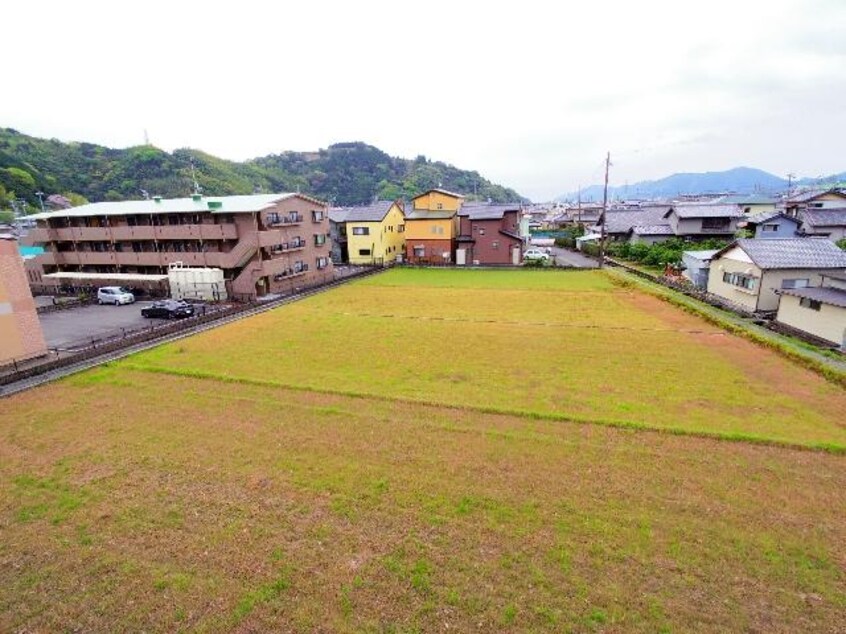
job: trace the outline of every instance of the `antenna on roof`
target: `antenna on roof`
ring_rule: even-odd
[[[149,194],[146,190],[142,189],[138,190],[141,192],[144,197],[145,200],[149,200],[150,199],[150,195]]]
[[[193,183],[193,194],[197,195],[201,194],[202,189],[198,183],[196,178],[194,165],[193,158],[190,158],[191,175]]]

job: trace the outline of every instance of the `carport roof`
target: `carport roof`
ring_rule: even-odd
[[[141,274],[119,273],[97,273],[75,272],[59,272],[46,274],[41,277],[46,278],[64,280],[104,280],[146,282],[160,282],[168,279],[168,275],[164,274]]]

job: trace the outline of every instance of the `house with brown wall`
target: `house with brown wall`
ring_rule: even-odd
[[[456,240],[456,265],[519,265],[522,261],[522,242],[519,232],[521,207],[518,203],[509,205],[490,204],[486,205],[465,205],[459,212],[459,234]]]
[[[228,292],[236,296],[251,297],[290,290],[331,280],[333,273],[330,251],[328,208],[326,203],[299,193],[206,197],[196,194],[188,198],[95,203],[72,208],[46,212],[31,216],[39,223],[30,236],[33,243],[43,246],[46,252],[36,257],[33,264],[44,271],[43,282],[61,283],[63,273],[85,273],[96,284],[108,284],[112,274],[132,274],[142,281],[146,275],[154,277],[166,274],[168,265],[179,261],[187,266],[219,268],[223,270]]]

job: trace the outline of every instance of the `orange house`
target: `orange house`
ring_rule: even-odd
[[[459,221],[458,214],[464,199],[462,195],[439,189],[431,189],[411,199],[411,209],[406,216],[406,258],[408,262],[416,264],[443,264],[454,263],[455,259],[456,240],[459,232]]]

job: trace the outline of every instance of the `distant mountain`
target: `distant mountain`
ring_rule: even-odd
[[[710,194],[719,193],[752,194],[757,193],[775,195],[785,192],[788,186],[788,180],[758,169],[746,167],[738,167],[720,172],[690,173],[677,173],[659,180],[638,182],[627,186],[609,187],[609,199],[644,199],[671,198],[687,194]],[[846,181],[846,172],[822,178],[812,179],[806,178],[794,182],[794,186],[807,186],[833,184]],[[601,184],[582,189],[581,195],[582,200],[602,201],[603,192]],[[575,200],[579,192],[569,192],[556,200]]]
[[[0,129],[0,210],[16,199],[24,201],[29,212],[40,206],[36,193],[66,195],[72,202],[138,199],[146,193],[168,197],[187,196],[193,189],[191,166],[193,161],[197,180],[205,195],[224,195],[298,191],[338,205],[353,205],[371,202],[376,197],[383,199],[409,198],[431,188],[440,187],[480,199],[498,202],[514,202],[522,199],[516,191],[488,181],[475,171],[462,170],[451,165],[419,156],[412,160],[393,157],[375,147],[360,142],[340,143],[312,152],[285,152],[243,162],[225,160],[195,149],[179,149],[169,153],[149,145],[117,150],[88,143],[67,143],[28,136],[12,129]]]

